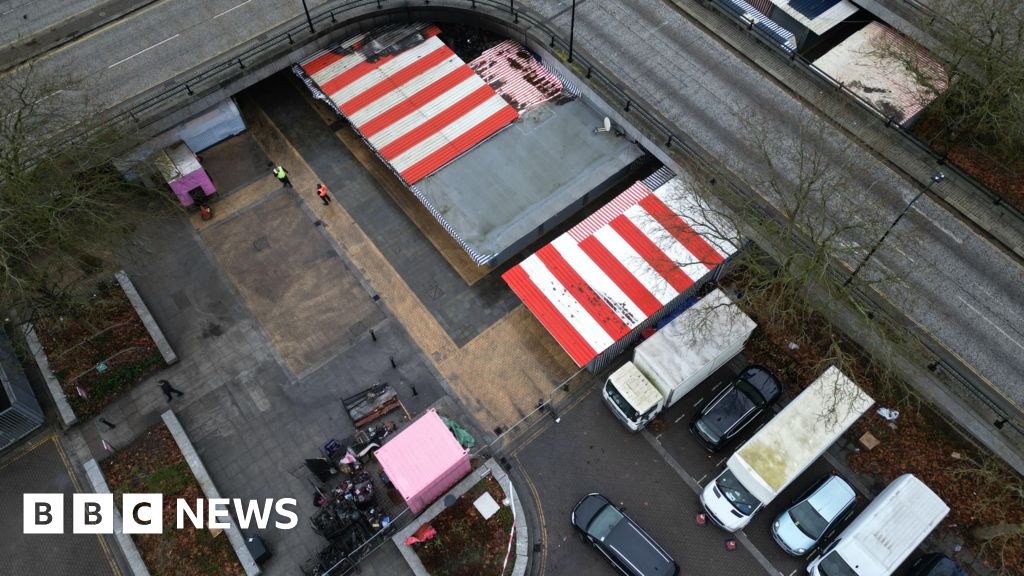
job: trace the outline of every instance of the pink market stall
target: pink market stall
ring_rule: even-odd
[[[435,410],[431,409],[376,451],[375,456],[393,485],[399,492],[414,514],[418,514],[443,494],[471,471],[468,451],[463,448]]]
[[[153,162],[169,186],[183,206],[190,206],[197,203],[201,206],[205,204],[205,197],[215,194],[216,190],[208,174],[201,164],[195,153],[183,142],[178,142],[153,154]]]

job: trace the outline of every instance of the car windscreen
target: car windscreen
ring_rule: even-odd
[[[727,470],[716,479],[716,485],[728,501],[740,512],[748,516],[761,503],[744,488],[730,471]]]
[[[761,392],[760,390],[750,383],[742,379],[736,380],[736,387],[739,389],[752,405],[762,405],[768,401]]]
[[[827,520],[820,515],[807,500],[801,502],[789,510],[789,515],[794,524],[809,538],[816,541],[824,532],[827,527]]]
[[[612,401],[622,412],[629,420],[637,421],[639,414],[637,410],[633,408],[612,383],[610,381],[606,383],[606,391],[608,396]]]
[[[624,517],[622,513],[612,505],[608,504],[601,509],[589,523],[586,530],[588,534],[599,541],[603,541],[613,529]]]
[[[819,573],[823,576],[858,576],[856,572],[840,557],[838,553],[833,551],[822,559],[818,566]]]

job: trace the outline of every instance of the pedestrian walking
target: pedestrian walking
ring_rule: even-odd
[[[165,380],[160,380],[159,383],[160,388],[164,394],[168,403],[172,401],[172,393],[177,394],[179,397],[185,394],[171,385],[169,381]]]
[[[273,170],[273,173],[277,179],[281,182],[283,186],[288,187],[292,187],[291,183],[288,176],[288,172],[280,165]]]
[[[330,204],[331,200],[328,189],[323,183],[319,183],[317,187],[317,193],[320,198],[325,206]]]

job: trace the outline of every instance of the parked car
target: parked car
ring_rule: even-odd
[[[932,553],[923,556],[915,560],[908,570],[905,576],[967,576],[953,560],[942,554]]]
[[[781,394],[781,386],[773,374],[766,368],[755,365],[749,366],[706,405],[691,423],[690,430],[704,448],[712,452],[720,450],[749,424],[754,421],[776,402]]]
[[[571,522],[593,546],[622,574],[629,576],[676,576],[678,569],[676,563],[651,537],[616,506],[599,493],[591,493],[584,497],[574,508],[571,515]]]
[[[815,483],[796,500],[795,504],[778,516],[772,525],[772,535],[779,546],[788,554],[798,557],[807,555],[836,530],[838,526],[852,514],[858,497],[852,487],[842,478],[833,472]]]

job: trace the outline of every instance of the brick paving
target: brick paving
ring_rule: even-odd
[[[352,215],[344,198],[326,208],[310,195],[303,197],[356,270],[403,326],[484,431],[514,423],[535,407],[536,402],[574,372],[576,368],[532,316],[518,304],[492,321],[493,307],[484,302],[452,298],[448,303],[464,308],[463,313],[483,315],[488,320],[481,331],[465,343],[457,342],[441,324],[426,301],[406,283],[419,276],[402,274],[369,234],[399,234],[398,228],[411,225],[394,205],[387,202],[374,205],[397,216],[386,227],[367,231]],[[310,190],[320,178],[339,196],[353,194],[352,187],[368,187],[380,196],[373,182],[317,113],[304,103],[298,88],[277,77],[278,86],[261,86],[257,97],[260,107],[274,112],[258,111],[248,126],[269,156],[288,166],[297,190]],[[434,258],[430,274],[449,274],[448,285],[465,284],[413,227],[412,236],[431,250],[422,258]],[[416,243],[403,242],[398,248],[416,250]],[[502,284],[503,298],[515,298]],[[481,291],[486,279],[471,287]]]
[[[0,555],[3,559],[1,573],[15,575],[44,574],[54,576],[77,576],[83,574],[99,576],[121,576],[122,572],[110,555],[105,542],[97,535],[71,534],[71,494],[82,491],[56,437],[46,436],[33,448],[0,466],[0,518],[5,519],[0,524]],[[48,534],[26,535],[22,533],[22,495],[26,493],[61,493],[65,494],[64,534]]]

